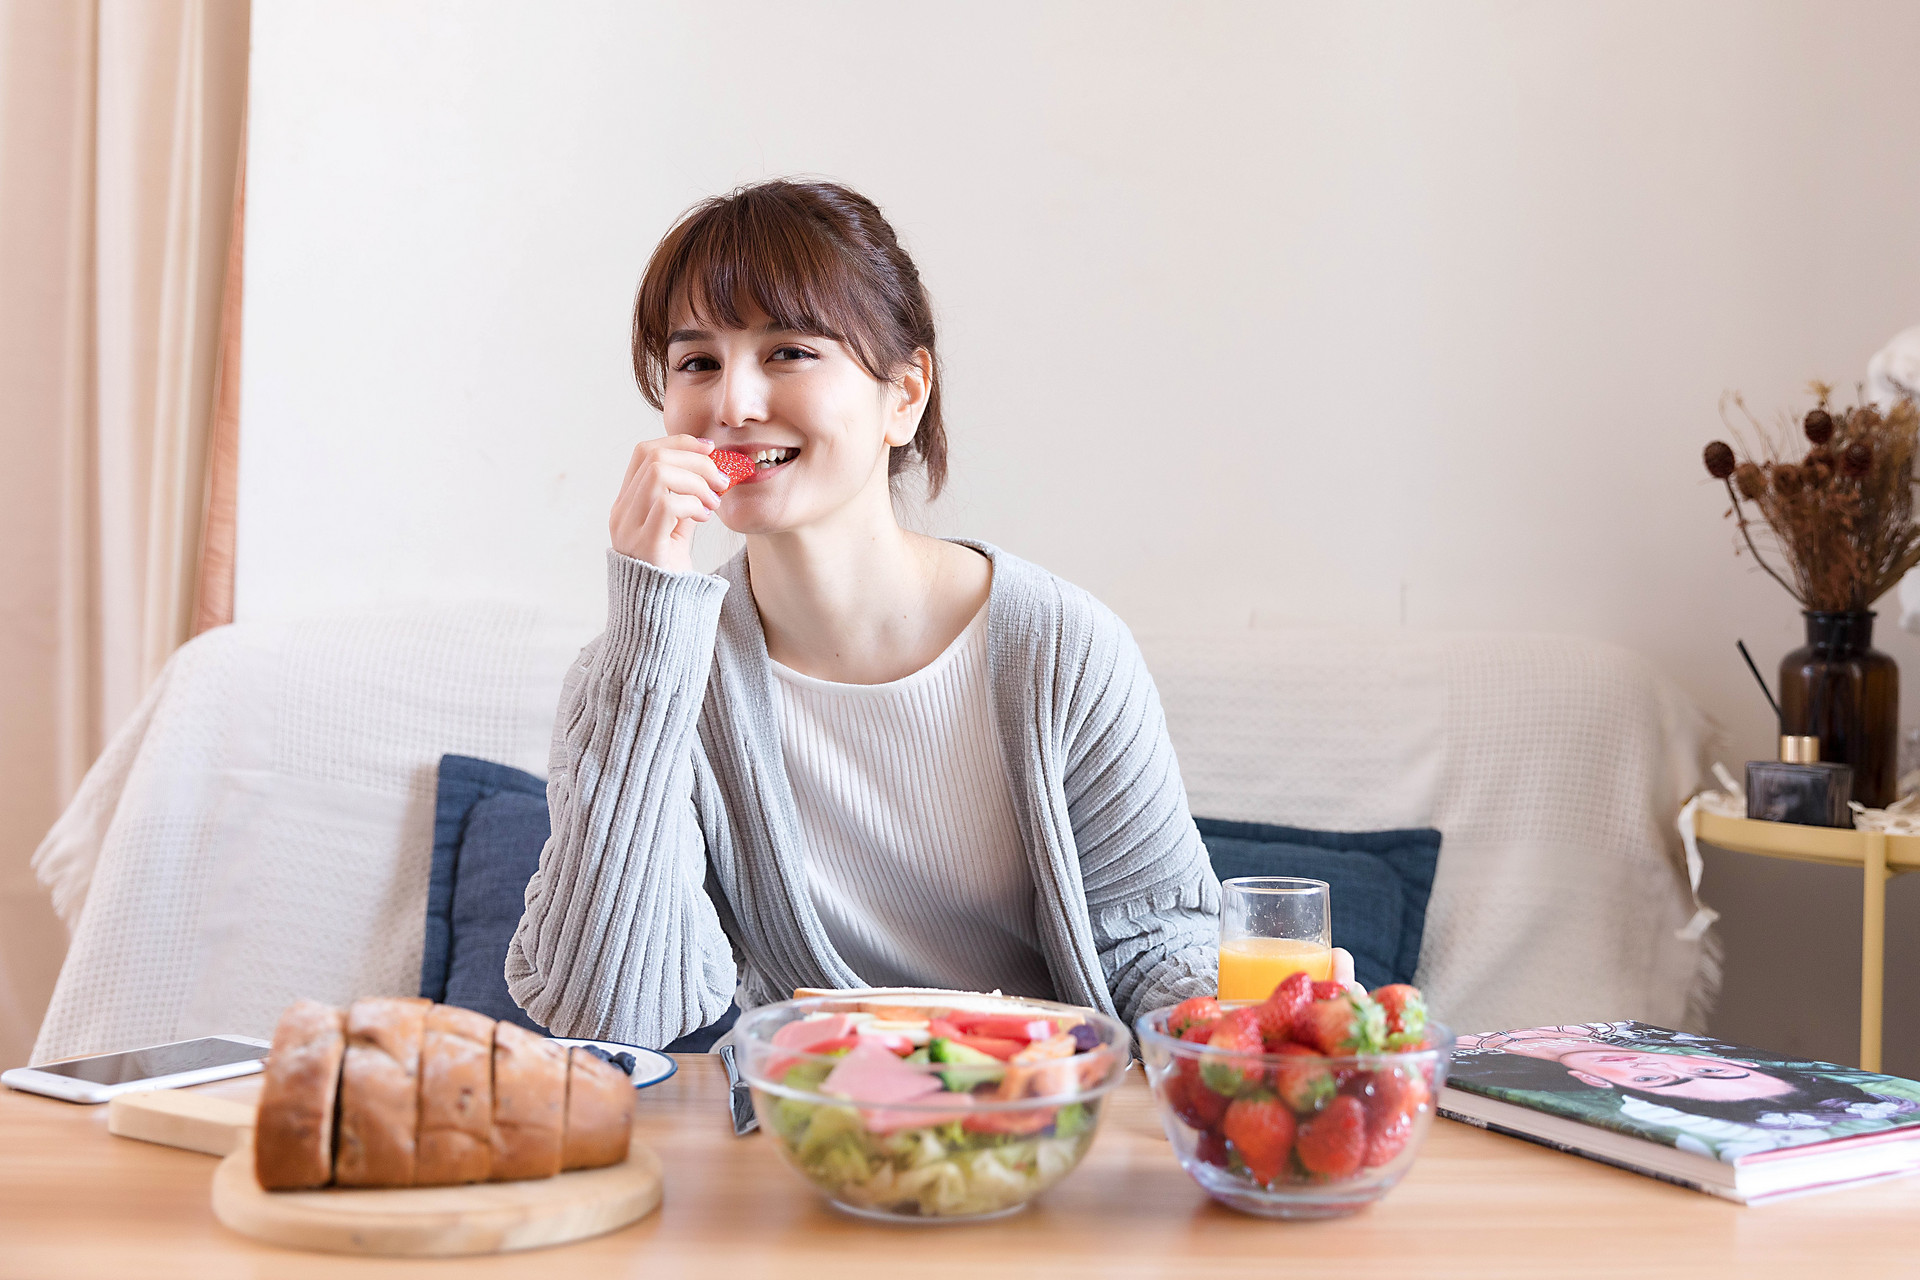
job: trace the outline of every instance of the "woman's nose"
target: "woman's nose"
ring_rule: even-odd
[[[719,426],[737,429],[751,422],[764,421],[766,414],[767,380],[755,362],[730,362],[723,372],[719,406]]]

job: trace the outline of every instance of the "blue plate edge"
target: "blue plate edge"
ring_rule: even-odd
[[[633,1084],[636,1090],[652,1087],[673,1078],[678,1072],[678,1063],[672,1056],[662,1051],[618,1042],[576,1037],[551,1037],[555,1042],[575,1046],[589,1044],[603,1046],[617,1046],[621,1050],[636,1053],[636,1058],[641,1054],[655,1055],[666,1063],[668,1068],[666,1073],[644,1082]]]

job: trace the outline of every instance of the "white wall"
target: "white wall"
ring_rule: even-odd
[[[597,618],[606,513],[632,440],[659,429],[628,373],[627,312],[643,260],[675,214],[701,196],[774,173],[827,174],[878,199],[917,254],[942,320],[956,476],[929,524],[990,539],[1090,587],[1137,625],[1173,615],[1570,631],[1616,640],[1650,656],[1736,732],[1730,762],[1765,749],[1767,721],[1732,645],[1740,635],[1769,663],[1795,641],[1793,604],[1740,561],[1698,459],[1725,388],[1784,407],[1811,376],[1851,385],[1882,340],[1920,318],[1919,7],[1901,3],[1326,4],[568,4],[259,1],[254,28],[238,610],[243,619],[426,595],[509,594]],[[1888,633],[1885,646],[1920,680],[1920,641]]]

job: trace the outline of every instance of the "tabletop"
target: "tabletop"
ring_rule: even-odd
[[[561,1248],[452,1262],[367,1259],[303,1253],[255,1243],[220,1226],[210,1208],[211,1157],[108,1135],[105,1109],[0,1090],[0,1278],[166,1277],[248,1278],[526,1275],[741,1278],[988,1275],[1145,1276],[1300,1261],[1329,1277],[1418,1276],[1526,1277],[1894,1275],[1920,1271],[1920,1179],[1905,1179],[1749,1208],[1448,1121],[1438,1121],[1407,1179],[1383,1201],[1353,1218],[1287,1224],[1251,1218],[1215,1205],[1179,1170],[1137,1070],[1114,1095],[1102,1130],[1082,1166],[1021,1215],[989,1224],[891,1227],[838,1214],[779,1161],[766,1134],[732,1137],[720,1064],[707,1056],[682,1056],[676,1076],[639,1094],[635,1136],[658,1152],[667,1173],[660,1211],[623,1231]],[[201,1086],[206,1091],[249,1098],[258,1079]]]

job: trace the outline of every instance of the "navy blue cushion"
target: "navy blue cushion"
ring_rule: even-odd
[[[1441,846],[1441,832],[1425,829],[1356,833],[1328,832],[1274,825],[1196,818],[1196,823],[1220,880],[1243,876],[1294,876],[1326,881],[1330,886],[1333,943],[1353,953],[1356,980],[1370,989],[1389,983],[1413,981],[1418,962],[1427,907]]]
[[[505,954],[523,911],[525,888],[534,873],[551,828],[543,780],[507,765],[448,754],[440,761],[433,858],[430,876],[420,993],[430,999],[462,1007],[545,1033],[510,997],[504,979]],[[672,1052],[704,1052],[732,1023],[739,1011],[731,1007],[721,1020],[665,1046]]]

